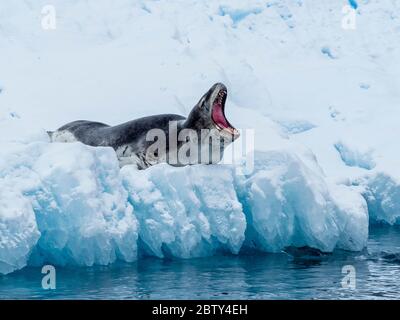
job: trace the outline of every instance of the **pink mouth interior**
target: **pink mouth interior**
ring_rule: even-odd
[[[226,100],[226,96],[227,94],[225,90],[221,90],[218,94],[218,95],[213,104],[212,113],[212,119],[216,125],[220,130],[226,130],[230,132],[232,134],[237,134],[237,130],[231,126],[227,119],[226,118],[224,112],[224,105]]]
[[[221,104],[215,102],[213,106],[212,115],[212,117],[214,121],[219,127],[223,129],[231,127],[227,121],[225,117],[223,109]]]

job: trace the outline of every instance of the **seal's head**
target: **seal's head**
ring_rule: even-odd
[[[216,83],[207,91],[193,109],[188,117],[187,126],[193,129],[199,130],[204,129],[217,129],[220,135],[230,139],[233,141],[239,137],[239,131],[230,124],[225,115],[225,105],[227,98],[227,89],[225,85],[221,83]]]

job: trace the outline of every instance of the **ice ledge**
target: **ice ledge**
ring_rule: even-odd
[[[116,260],[132,261],[144,254],[153,256],[187,258],[213,255],[221,251],[236,254],[248,248],[275,253],[287,246],[309,246],[325,251],[331,251],[338,247],[349,250],[360,250],[365,246],[368,233],[368,217],[364,199],[349,187],[328,185],[319,169],[290,150],[257,152],[254,172],[247,176],[237,176],[235,167],[227,165],[195,166],[176,168],[165,164],[152,167],[144,171],[138,171],[132,167],[119,168],[114,151],[109,148],[92,148],[79,143],[63,144],[26,141],[4,144],[8,151],[4,153],[0,165],[0,187],[2,191],[0,202],[0,273],[7,273],[28,265],[36,265],[48,262],[57,265],[78,265],[109,264]]]

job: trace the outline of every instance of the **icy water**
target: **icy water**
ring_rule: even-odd
[[[400,299],[400,227],[375,227],[370,230],[370,237],[368,247],[364,252],[358,253],[340,252],[320,257],[294,258],[284,253],[276,254],[237,256],[221,256],[210,258],[186,260],[162,260],[151,258],[144,259],[132,264],[120,263],[105,267],[77,268],[57,268],[57,288],[51,291],[42,289],[41,284],[42,274],[39,268],[28,268],[10,275],[0,277],[0,298],[5,299],[217,299]],[[341,269],[346,265],[353,265],[356,271],[356,289],[343,288],[341,282],[344,276]]]

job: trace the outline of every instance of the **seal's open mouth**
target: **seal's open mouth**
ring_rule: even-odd
[[[213,103],[212,112],[211,117],[214,123],[219,130],[228,132],[234,136],[239,135],[239,134],[238,130],[233,127],[226,118],[225,115],[224,109],[227,95],[227,90],[223,89],[219,91],[217,96]]]

